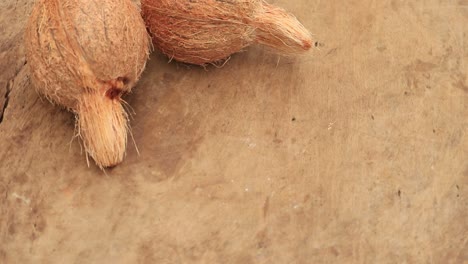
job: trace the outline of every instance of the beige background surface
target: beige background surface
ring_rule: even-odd
[[[31,0],[0,1],[0,109],[8,101],[0,128],[0,263],[468,263],[467,189],[468,175],[467,101],[468,97],[468,2],[464,0],[382,0],[322,1],[318,0],[274,1],[296,14],[315,35],[320,44],[318,49],[303,57],[282,59],[257,46],[235,56],[222,69],[194,67],[167,61],[164,56],[153,54],[141,82],[126,99],[134,107],[133,132],[140,154],[130,145],[125,162],[104,175],[93,163],[88,167],[78,140],[72,140],[74,133],[74,116],[40,98],[30,86],[21,35],[31,7]]]

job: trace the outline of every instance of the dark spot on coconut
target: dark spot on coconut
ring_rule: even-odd
[[[106,91],[106,96],[112,100],[118,98],[122,95],[123,91],[114,87],[111,88]]]
[[[106,169],[110,170],[114,169],[117,165],[118,164],[112,164],[114,165],[110,165],[105,167]]]
[[[117,80],[120,81],[125,85],[126,85],[130,82],[129,78],[125,77],[118,77]]]

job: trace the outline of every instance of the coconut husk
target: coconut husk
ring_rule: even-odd
[[[77,127],[87,152],[101,168],[115,166],[121,162],[125,153],[128,127],[127,116],[121,104],[121,96],[131,91],[143,71],[149,52],[149,40],[145,26],[137,8],[130,0],[38,0],[28,22],[25,35],[26,54],[33,84],[37,91],[52,102],[68,109],[77,115]]]
[[[273,6],[262,0],[141,0],[143,18],[152,36],[154,46],[169,57],[183,62],[201,65],[218,62],[254,43],[262,44],[282,54],[296,54],[309,50],[312,45],[311,35],[295,17],[281,8]]]

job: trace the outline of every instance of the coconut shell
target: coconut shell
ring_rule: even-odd
[[[141,0],[143,18],[153,38],[154,46],[169,57],[187,63],[202,65],[220,61],[254,43],[262,44],[282,54],[295,54],[309,50],[312,46],[312,40],[311,35],[308,31],[294,16],[283,9],[269,4],[262,0]]]
[[[87,152],[101,168],[116,166],[124,157],[127,140],[128,125],[127,115],[122,106],[122,95],[131,91],[143,71],[149,52],[149,39],[145,26],[138,9],[130,0],[39,0],[34,7],[26,28],[25,39],[26,54],[33,84],[37,91],[54,103],[63,106],[77,115],[77,127]]]

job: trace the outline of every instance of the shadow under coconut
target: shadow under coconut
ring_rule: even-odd
[[[205,136],[198,131],[207,117],[193,105],[190,96],[192,87],[188,87],[186,80],[188,75],[193,75],[193,72],[204,71],[201,67],[187,68],[184,64],[174,63],[167,63],[167,57],[153,53],[148,63],[145,71],[141,79],[130,95],[124,98],[132,109],[127,109],[131,114],[131,126],[133,138],[129,138],[127,149],[127,155],[122,165],[122,170],[126,171],[129,167],[133,174],[140,169],[151,172],[151,174],[145,173],[143,176],[152,182],[158,182],[174,176],[187,160],[191,158]]]
[[[242,123],[244,127],[230,130],[230,119],[243,120],[242,112],[248,110],[244,104],[246,99],[252,104],[267,105],[270,99],[257,96],[258,89],[262,89],[261,94],[269,93],[276,94],[283,100],[284,91],[262,91],[269,88],[264,86],[264,81],[258,79],[257,71],[274,73],[277,67],[278,55],[270,53],[261,48],[250,48],[244,52],[236,54],[221,68],[210,65],[203,67],[185,64],[174,61],[168,63],[168,58],[156,52],[152,54],[142,77],[132,92],[124,98],[130,107],[131,119],[130,124],[132,131],[133,139],[129,136],[126,157],[121,165],[107,172],[116,175],[136,175],[141,174],[147,180],[151,182],[160,182],[172,177],[176,178],[183,174],[180,170],[196,157],[198,149],[204,144],[205,140],[214,134],[230,137],[241,137],[245,127],[248,126],[251,118]],[[291,57],[280,60],[294,61]],[[256,113],[246,113],[245,118]],[[135,143],[140,154],[136,152]],[[281,71],[289,71],[282,67]],[[284,80],[286,86],[289,80]],[[295,67],[292,63],[289,67]]]

